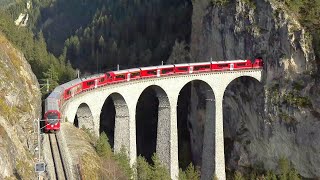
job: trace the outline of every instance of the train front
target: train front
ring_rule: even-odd
[[[47,112],[46,112],[44,116],[45,120],[45,130],[46,132],[51,131],[56,131],[60,129],[60,112],[58,111],[49,111]]]
[[[61,114],[59,110],[60,93],[52,92],[47,98],[45,101],[45,111],[44,115],[45,123],[45,132],[52,131],[56,131],[60,129],[60,124]]]

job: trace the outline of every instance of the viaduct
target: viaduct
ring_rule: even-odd
[[[201,179],[211,179],[214,174],[221,180],[226,179],[225,166],[224,146],[223,123],[223,101],[224,93],[228,85],[236,79],[245,76],[261,81],[262,73],[262,69],[252,69],[248,70],[231,71],[215,72],[210,72],[194,74],[168,76],[156,78],[149,78],[109,85],[79,94],[69,100],[64,104],[62,109],[63,119],[73,123],[77,115],[79,127],[85,126],[98,135],[100,126],[100,115],[104,104],[107,98],[111,97],[114,103],[115,109],[114,146],[114,151],[119,152],[121,147],[126,147],[132,165],[137,159],[136,126],[136,113],[137,105],[140,95],[148,88],[152,88],[156,93],[157,98],[159,99],[158,114],[157,136],[156,141],[156,152],[161,161],[169,170],[172,179],[177,179],[179,171],[178,154],[177,106],[179,94],[183,87],[190,82],[199,81],[203,84],[207,100],[205,104],[206,109],[204,134],[202,156],[201,175]]]

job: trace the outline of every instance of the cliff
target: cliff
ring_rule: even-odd
[[[0,143],[0,179],[3,179],[7,177],[14,177],[20,179],[34,179],[35,175],[33,167],[34,163],[33,154],[35,151],[36,134],[34,133],[37,124],[33,121],[40,117],[41,109],[41,96],[38,82],[29,65],[21,52],[14,48],[12,44],[0,33]]]
[[[216,1],[200,0],[193,2],[192,30],[191,41],[191,55],[197,61],[207,61],[211,58],[215,60],[235,59],[252,59],[256,57],[262,57],[265,61],[263,84],[259,83],[249,78],[237,79],[226,89],[224,101],[224,127],[226,166],[226,170],[239,170],[243,171],[247,168],[259,166],[264,169],[277,171],[278,158],[287,158],[302,176],[310,178],[320,177],[320,120],[320,90],[319,77],[312,45],[312,38],[285,6],[275,1],[259,0],[240,0],[232,1],[224,0]]]

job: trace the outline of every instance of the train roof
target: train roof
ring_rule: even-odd
[[[183,63],[185,64],[176,64],[173,66],[177,67],[181,67],[188,66],[190,65],[187,63]]]
[[[193,65],[209,65],[212,63],[208,62],[198,62],[194,63],[190,63],[188,64],[189,66],[191,65],[195,66]]]
[[[59,99],[61,94],[60,91],[54,91],[52,92],[51,92],[49,96],[46,98],[49,99],[50,98]],[[56,89],[55,88],[55,90],[56,90]]]
[[[133,72],[140,71],[140,68],[131,68],[133,69],[128,69],[128,72]]]
[[[150,66],[148,67],[142,67],[139,69],[144,70],[155,70],[159,68],[156,66]]]
[[[158,66],[158,68],[173,68],[175,66],[173,65],[161,65],[163,66]]]
[[[128,70],[127,69],[125,70],[113,71],[113,73],[117,75],[117,74],[121,74],[128,73]]]
[[[229,60],[227,61],[212,61],[212,63],[219,63],[217,64],[222,63],[236,63],[247,62],[247,60]],[[250,60],[249,59],[249,61],[250,61]]]

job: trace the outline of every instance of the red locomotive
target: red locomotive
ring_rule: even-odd
[[[257,58],[253,63],[249,60],[216,61],[212,62],[188,63],[184,64],[166,65],[146,67],[136,68],[124,70],[116,71],[111,71],[103,74],[99,74],[85,78],[81,79],[79,78],[66,83],[55,88],[45,101],[45,111],[44,115],[45,121],[45,131],[56,131],[60,129],[60,123],[61,117],[60,108],[63,103],[67,100],[82,92],[90,90],[104,86],[110,84],[128,82],[126,81],[136,80],[144,78],[156,78],[166,76],[185,74],[198,73],[216,71],[229,71],[251,69],[259,69],[263,68],[263,59]]]

